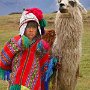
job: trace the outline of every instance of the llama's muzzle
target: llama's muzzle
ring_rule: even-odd
[[[66,9],[66,5],[62,3],[59,4],[59,9],[61,13],[67,13],[69,11]]]

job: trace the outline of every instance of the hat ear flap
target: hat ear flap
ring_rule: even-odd
[[[41,30],[41,34],[44,35],[45,33],[44,26],[45,28],[47,21],[46,23],[45,19],[43,19],[39,21],[40,26]]]
[[[39,21],[40,27],[45,27],[47,22],[45,21],[47,20],[43,19]]]
[[[41,27],[41,34],[44,35],[45,33],[45,31],[44,27]]]

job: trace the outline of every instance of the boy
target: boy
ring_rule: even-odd
[[[50,77],[53,73],[53,69],[57,62],[57,59],[54,57],[50,57],[49,52],[49,48],[50,48],[48,43],[41,39],[41,36],[44,31],[44,27],[46,26],[45,20],[43,19],[43,15],[41,10],[37,8],[33,8],[31,9],[26,9],[22,14],[20,21],[20,35],[18,35],[12,38],[7,42],[2,51],[0,57],[0,78],[2,78],[4,80],[8,80],[10,85],[10,90],[48,90],[48,82]]]

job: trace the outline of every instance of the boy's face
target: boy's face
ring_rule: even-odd
[[[37,32],[37,28],[31,27],[29,29],[28,27],[25,31],[25,36],[26,36],[31,40],[36,36]]]

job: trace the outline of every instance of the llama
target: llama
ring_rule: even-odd
[[[56,76],[57,74],[56,78],[57,78],[54,83],[58,84],[57,85],[57,89],[54,88],[54,90],[75,90],[75,87],[77,82],[77,78],[79,70],[78,68],[79,68],[80,59],[81,55],[81,49],[82,45],[81,44],[83,28],[82,13],[85,13],[86,15],[86,10],[78,0],[58,0],[59,8],[59,10],[56,15],[55,24],[55,29],[56,37],[53,45],[52,52],[55,56],[60,56],[59,59],[61,61],[61,65],[62,65],[61,69],[57,71]]]

